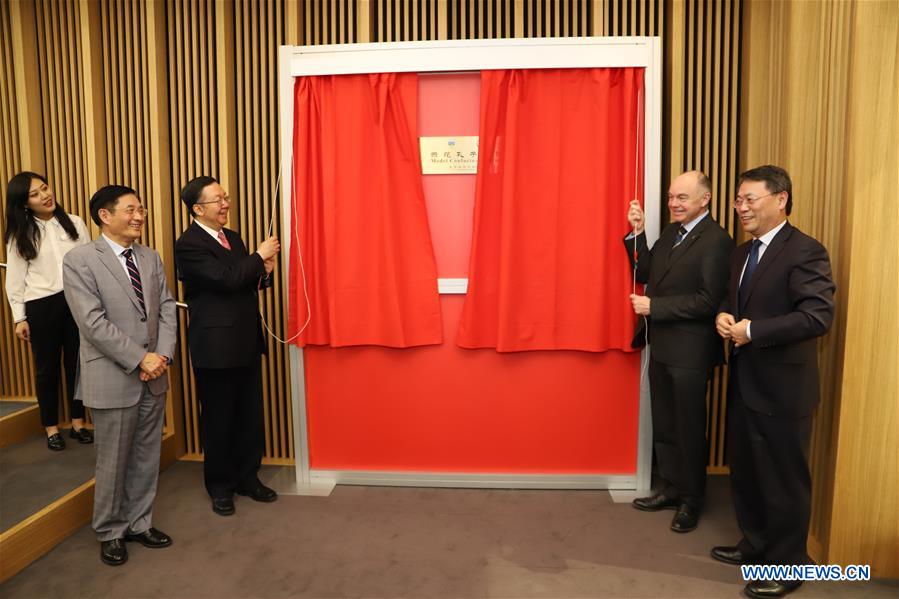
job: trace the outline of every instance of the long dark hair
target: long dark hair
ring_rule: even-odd
[[[7,190],[6,227],[4,235],[4,244],[14,240],[18,254],[24,259],[29,261],[36,258],[41,234],[35,218],[27,206],[32,180],[37,179],[46,184],[47,180],[43,175],[26,171],[16,175],[9,181]],[[79,240],[79,234],[73,222],[61,205],[57,202],[54,215],[71,240]]]

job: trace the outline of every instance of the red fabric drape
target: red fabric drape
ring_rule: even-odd
[[[293,337],[310,319],[303,333],[294,341],[297,345],[328,344],[334,347],[365,344],[401,347],[441,343],[442,335],[436,268],[422,189],[417,137],[417,73],[302,77],[295,82],[291,263],[289,277],[290,309],[288,329]]]
[[[642,144],[638,145],[638,124],[642,119],[643,68],[600,68],[594,69],[516,70],[483,71],[481,78],[480,150],[468,292],[457,343],[466,348],[492,347],[501,352],[546,349],[601,351],[612,349],[629,350],[635,319],[629,298],[632,288],[631,272],[622,242],[629,229],[626,216],[628,202],[635,197],[642,201]]]

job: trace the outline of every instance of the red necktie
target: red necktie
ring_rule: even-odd
[[[224,233],[221,229],[218,233],[218,239],[223,247],[231,251],[231,247]]]

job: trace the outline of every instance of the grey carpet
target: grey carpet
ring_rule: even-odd
[[[0,401],[0,417],[6,416],[14,413],[37,405],[37,402]]]
[[[39,434],[17,444],[0,449],[0,531],[4,531],[93,478],[95,463],[94,445],[81,445],[75,440],[68,438],[68,429],[61,431],[66,441],[66,449],[58,452],[47,449],[45,434]]]
[[[329,498],[281,496],[274,504],[259,504],[238,496],[236,516],[224,518],[212,513],[202,486],[201,464],[180,462],[161,475],[154,525],[172,535],[176,542],[169,549],[153,550],[129,544],[130,561],[121,567],[108,567],[98,560],[98,544],[87,526],[0,588],[4,597],[437,597],[739,597],[742,586],[738,568],[720,564],[707,557],[710,546],[737,540],[725,476],[710,479],[708,509],[698,531],[681,536],[668,530],[672,512],[642,513],[625,504],[613,504],[607,492],[566,491],[464,490],[360,487],[337,487]],[[895,597],[899,586],[893,582],[806,584],[796,597]]]

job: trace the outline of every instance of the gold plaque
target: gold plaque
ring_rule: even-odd
[[[422,169],[422,174],[472,174],[477,173],[478,154],[478,136],[458,136],[456,137],[420,137],[420,149]]]

